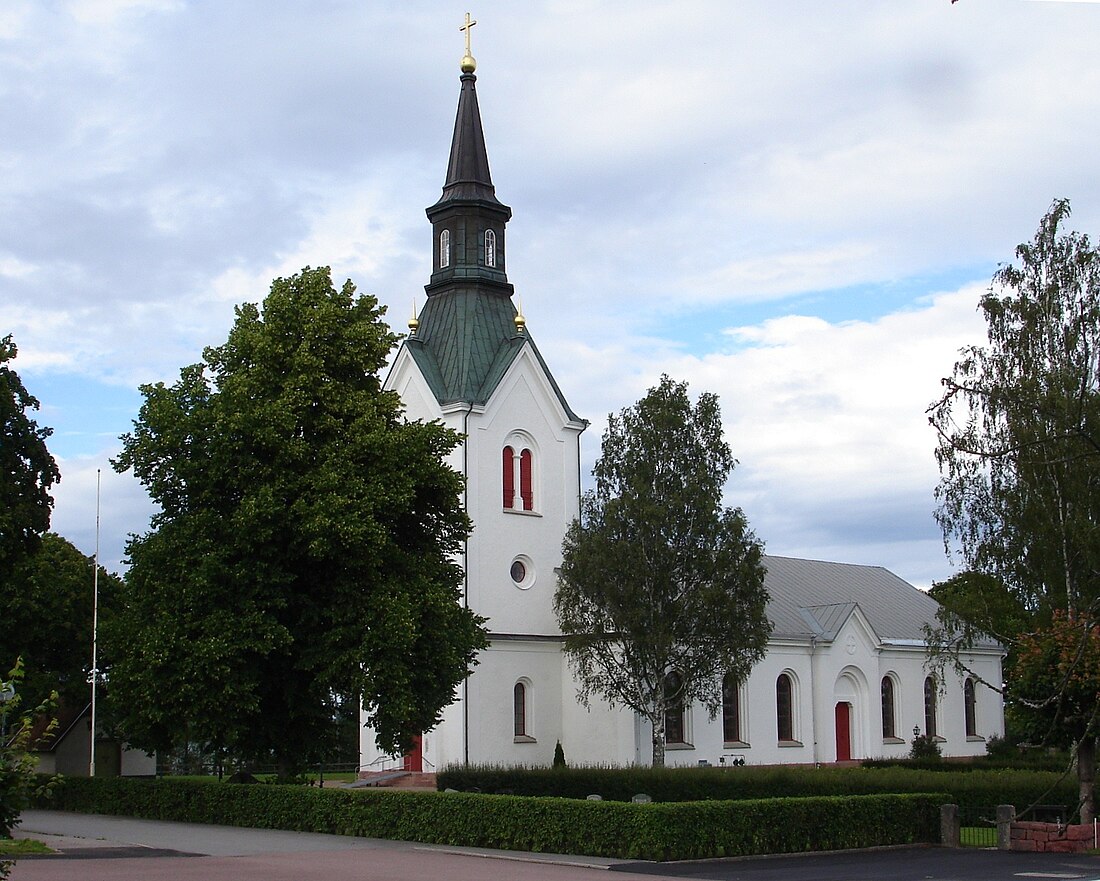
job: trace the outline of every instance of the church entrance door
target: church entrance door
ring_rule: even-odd
[[[851,760],[851,733],[850,704],[846,702],[838,702],[835,707],[836,751],[836,760],[839,762]]]
[[[421,734],[414,737],[414,744],[411,750],[404,757],[403,770],[411,772],[423,772],[423,740]]]

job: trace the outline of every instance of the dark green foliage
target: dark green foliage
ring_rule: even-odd
[[[44,442],[53,432],[48,428],[41,428],[26,414],[39,408],[39,401],[26,390],[18,374],[8,365],[17,356],[17,348],[10,334],[0,339],[0,586],[6,585],[6,581],[17,561],[35,550],[42,534],[48,530],[53,501],[49,494],[50,487],[60,479],[60,473]]]
[[[664,765],[666,704],[696,702],[714,715],[721,705],[723,676],[742,681],[765,652],[771,626],[764,612],[769,595],[764,587],[763,547],[752,532],[741,509],[723,507],[723,491],[736,461],[723,438],[718,399],[706,392],[692,405],[686,385],[664,377],[642,400],[609,419],[600,457],[593,470],[596,487],[582,497],[580,517],[567,531],[554,607],[569,658],[580,684],[582,701],[594,695],[614,706],[628,707],[650,722],[653,765]]]
[[[6,589],[0,592],[0,621],[4,622],[5,633],[0,650],[0,669],[9,669],[18,657],[23,658],[25,675],[22,690],[26,705],[36,705],[57,691],[63,705],[84,706],[91,699],[87,675],[91,662],[93,603],[95,574],[93,558],[86,556],[67,540],[53,533],[47,533],[36,550],[17,564]],[[121,585],[121,581],[101,568],[99,576],[100,622],[108,618]]]
[[[1001,770],[993,771],[961,770],[953,774],[950,763],[943,763],[944,771],[914,770],[906,768],[828,768],[812,769],[789,767],[689,768],[609,768],[587,767],[562,769],[542,768],[508,768],[500,766],[450,766],[437,775],[438,787],[467,791],[476,789],[485,792],[507,790],[523,796],[554,796],[584,800],[589,794],[598,793],[606,800],[627,801],[637,792],[646,792],[657,802],[712,800],[737,800],[866,794],[948,792],[950,801],[963,806],[986,807],[1006,802],[1025,806],[1037,801],[1061,803],[1067,797],[1075,801],[1075,785],[1063,775],[1055,772]]]
[[[162,751],[190,740],[236,760],[277,763],[284,773],[333,755],[349,699],[361,699],[383,748],[397,753],[436,722],[486,640],[478,619],[460,603],[461,570],[454,560],[471,527],[459,503],[463,479],[444,463],[459,437],[441,424],[407,423],[397,393],[383,390],[380,374],[395,340],[374,297],[357,295],[350,281],[337,291],[325,267],[275,281],[262,307],[242,305],[225,345],[205,349],[203,362],[182,369],[177,383],[142,386],[145,401],[114,467],[135,472],[160,507],[150,531],[127,545],[131,564],[116,618],[106,633],[111,664],[111,707],[131,744]]]
[[[782,799],[735,802],[708,801],[678,804],[631,804],[468,794],[370,791],[350,792],[286,786],[239,786],[166,780],[146,781],[74,778],[65,780],[47,804],[56,809],[164,819],[354,835],[461,846],[655,860],[689,859],[769,853],[788,853],[939,841],[939,806],[946,796],[937,794]]]
[[[552,768],[566,768],[567,766],[563,748],[559,740],[557,741],[555,747],[554,755],[552,763]]]
[[[915,736],[911,744],[910,758],[916,761],[929,762],[936,762],[942,760],[942,753],[939,742],[935,736],[922,734]]]
[[[49,721],[56,704],[56,695],[52,695],[38,704],[25,702],[23,691],[23,671],[21,662],[18,658],[4,680],[14,688],[14,697],[0,707],[5,735],[0,740],[0,838],[11,838],[11,832],[21,813],[34,798],[47,796],[56,784],[56,779],[34,774],[37,760],[33,752],[40,739],[52,734],[57,720]],[[8,877],[9,861],[0,859],[0,879]]]

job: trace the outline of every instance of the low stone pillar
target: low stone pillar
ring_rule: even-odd
[[[946,847],[960,848],[960,830],[959,807],[954,804],[943,804],[940,809],[941,844]]]
[[[1004,850],[1008,850],[1012,849],[1012,826],[1015,816],[1015,810],[1013,805],[998,805],[996,809],[997,843],[998,849]]]

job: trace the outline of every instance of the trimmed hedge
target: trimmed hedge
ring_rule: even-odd
[[[947,797],[941,794],[893,795],[649,804],[455,793],[323,790],[298,786],[210,784],[170,780],[132,780],[117,778],[66,778],[39,807],[145,818],[330,833],[461,846],[653,860],[690,859],[753,854],[802,852],[939,841],[939,807]]]
[[[1021,810],[1032,803],[1076,805],[1077,787],[1074,777],[1051,772],[1014,770],[927,771],[904,768],[810,768],[800,767],[674,768],[657,769],[642,767],[615,768],[583,767],[562,769],[472,766],[447,768],[436,776],[439,789],[583,799],[594,793],[608,800],[628,801],[637,793],[646,793],[658,802],[679,802],[705,800],[736,800],[814,796],[835,796],[925,792],[948,792],[948,801],[965,808],[1012,804]]]

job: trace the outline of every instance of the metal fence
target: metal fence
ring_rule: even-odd
[[[998,844],[997,824],[996,822],[997,812],[995,807],[959,807],[960,844],[965,847],[997,848]]]

